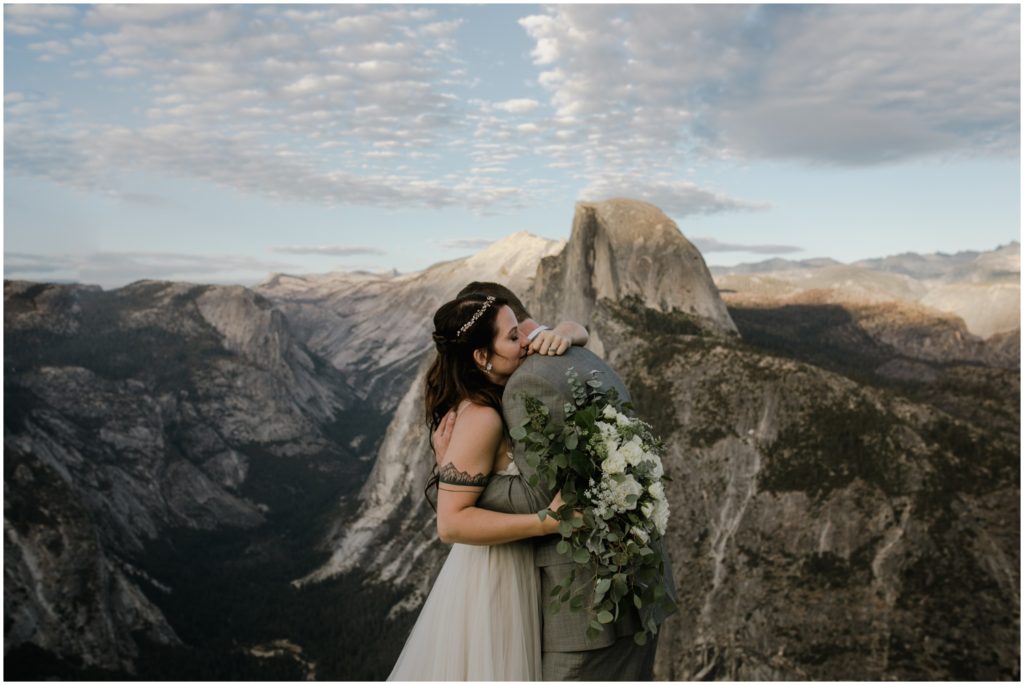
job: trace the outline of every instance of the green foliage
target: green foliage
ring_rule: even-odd
[[[555,549],[575,564],[569,577],[551,591],[550,610],[557,613],[568,603],[570,610],[579,610],[588,605],[597,618],[586,631],[593,638],[603,626],[618,619],[622,601],[645,611],[657,605],[669,612],[675,607],[660,585],[665,563],[661,552],[634,541],[640,535],[645,542],[661,539],[652,517],[637,515],[641,504],[653,507],[658,497],[647,487],[662,477],[654,475],[655,463],[659,470],[663,446],[647,424],[623,413],[627,408],[613,389],[603,393],[601,382],[592,378],[583,383],[571,367],[567,373],[574,402],[566,404],[564,423],[556,426],[545,406],[533,397],[524,398],[528,413],[521,425],[512,427],[511,434],[527,445],[527,461],[537,472],[529,477],[531,483],[542,482],[550,489],[561,491],[565,505],[551,515],[558,520],[561,539]],[[632,463],[620,455],[623,472],[604,473],[601,462],[618,449],[633,441]],[[612,483],[638,489],[639,494],[619,494],[624,512],[601,503],[603,497],[611,496]],[[572,591],[573,582],[580,572],[595,581],[592,599]],[[643,630],[656,633],[657,625],[647,620]],[[610,431],[615,436],[612,442],[601,431]],[[609,488],[604,496],[597,494],[603,486]]]
[[[668,313],[649,308],[639,296],[632,295],[622,299],[616,304],[612,304],[611,310],[614,317],[634,330],[639,330],[653,336],[665,335],[674,336],[680,335],[697,336],[705,336],[710,334],[702,323],[699,318],[675,308]]]
[[[39,328],[5,329],[5,368],[23,371],[42,366],[80,366],[110,380],[136,379],[146,381],[168,389],[189,388],[190,371],[210,365],[217,357],[235,357],[223,347],[221,336],[197,313],[182,305],[197,296],[198,291],[176,296],[175,301],[180,308],[171,314],[189,319],[193,330],[188,335],[154,325],[125,325],[126,317],[135,309],[154,305],[144,292],[80,292],[77,298],[79,327],[73,334],[62,334]],[[164,284],[148,284],[143,290],[162,290]]]
[[[893,447],[889,434],[898,423],[890,413],[878,408],[863,396],[855,396],[849,404],[838,401],[825,401],[813,404],[811,409],[800,421],[789,424],[765,450],[769,458],[760,480],[761,487],[770,491],[806,491],[818,499],[860,477],[890,495],[896,495],[905,480],[898,453]]]

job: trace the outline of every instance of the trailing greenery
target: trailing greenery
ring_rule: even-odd
[[[571,573],[551,591],[551,610],[556,613],[566,604],[575,612],[586,608],[593,617],[586,633],[591,640],[601,633],[604,625],[620,619],[625,598],[640,612],[642,628],[633,635],[637,644],[644,644],[658,629],[655,610],[670,614],[676,609],[664,586],[665,553],[662,541],[670,515],[662,481],[666,479],[662,464],[663,444],[643,421],[626,415],[631,406],[620,401],[614,388],[602,392],[602,382],[591,377],[584,386],[573,368],[566,372],[574,400],[564,405],[564,424],[553,421],[549,408],[537,399],[526,396],[527,418],[511,430],[511,437],[529,446],[524,459],[536,472],[528,476],[531,486],[543,482],[549,489],[561,491],[565,504],[556,512],[548,510],[539,513],[558,518],[561,537],[556,550],[574,563]]]

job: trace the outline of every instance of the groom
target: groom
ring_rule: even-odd
[[[586,610],[573,611],[565,607],[555,614],[548,607],[551,590],[569,575],[575,564],[556,551],[559,535],[537,539],[534,561],[541,571],[541,597],[543,602],[542,655],[543,678],[547,681],[651,680],[658,635],[639,647],[632,637],[642,626],[639,612],[631,605],[624,609],[616,622],[604,625],[602,633],[592,640],[586,634],[591,617]],[[621,380],[600,358],[582,347],[572,347],[562,356],[529,355],[506,383],[502,401],[506,426],[519,425],[527,415],[523,395],[535,397],[545,404],[555,420],[564,419],[564,404],[574,401],[565,372],[572,366],[581,377],[588,377],[591,371],[599,371],[605,388],[615,388],[623,400],[629,401],[629,394]],[[523,445],[516,444],[513,456],[522,475],[493,475],[476,506],[507,513],[534,513],[547,507],[554,494],[541,484],[532,487],[527,480],[536,471],[526,462]],[[474,292],[506,299],[519,321],[520,339],[524,347],[529,345],[531,334],[540,328],[513,293],[501,284],[474,282],[464,287],[459,296]],[[665,588],[669,597],[677,603],[670,562],[665,554]],[[573,588],[574,594],[585,586],[592,597],[595,584],[578,577]],[[657,611],[654,617],[659,625],[666,617]]]

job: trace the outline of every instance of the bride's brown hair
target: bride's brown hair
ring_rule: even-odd
[[[507,303],[506,299],[477,293],[470,293],[443,304],[433,317],[436,358],[426,374],[425,408],[426,423],[432,434],[449,410],[456,408],[464,398],[478,404],[491,407],[501,415],[501,399],[503,388],[489,379],[477,365],[472,352],[481,348],[493,353],[494,339],[497,333],[497,313]],[[429,503],[434,506],[427,494],[438,482],[436,458],[433,470],[424,492]]]

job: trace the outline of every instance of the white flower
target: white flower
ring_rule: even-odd
[[[662,483],[659,481],[652,484],[648,489],[648,491],[655,500],[656,501],[661,501],[665,499],[665,494],[664,489]]]
[[[651,477],[655,479],[660,479],[664,474],[663,467],[660,459],[653,455],[649,454],[645,456],[649,456],[654,457],[647,460],[654,464],[651,471]]]
[[[642,442],[638,436],[634,436],[620,450],[626,461],[629,465],[634,466],[638,465],[644,456],[644,452],[642,446]]]
[[[602,440],[610,449],[618,446],[619,440],[619,436],[615,426],[600,421],[596,424]]]
[[[621,512],[635,508],[636,500],[631,505],[627,503],[627,498],[631,496],[638,498],[642,494],[644,489],[642,485],[635,480],[632,476],[627,474],[623,481],[612,486],[612,496],[613,502],[617,510]]]
[[[641,542],[641,544],[645,544],[649,541],[649,536],[647,532],[642,528],[638,526],[634,526],[631,530],[631,534]]]
[[[610,420],[615,420],[617,416],[617,412],[612,405],[606,405],[602,413],[603,417]]]
[[[602,462],[601,466],[602,472],[609,474],[624,473],[627,464],[623,454],[618,450],[614,448],[610,448],[606,459]]]
[[[666,529],[669,516],[669,508],[666,500],[662,499],[663,500],[657,500],[654,510],[654,522],[659,534],[664,535]]]
[[[630,424],[631,420],[624,414],[618,413],[616,417],[617,426],[624,427]]]
[[[653,502],[644,502],[641,506],[641,513],[645,518],[650,519],[654,512],[655,506]]]

